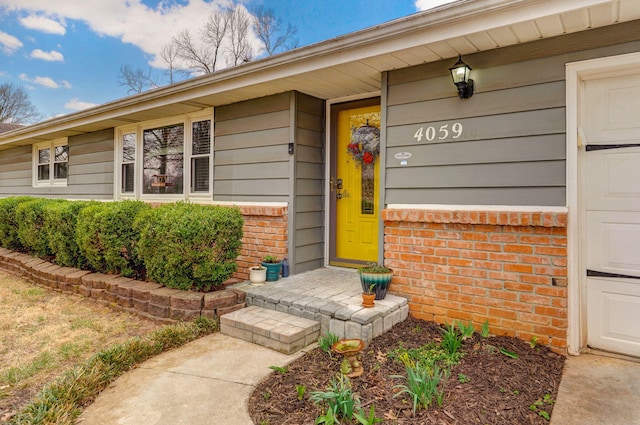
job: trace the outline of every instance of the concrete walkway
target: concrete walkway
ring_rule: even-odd
[[[231,425],[253,425],[246,408],[248,398],[261,379],[271,372],[270,365],[284,366],[302,354],[286,355],[242,340],[216,333],[149,360],[136,369],[122,376],[106,389],[82,414],[79,425],[175,425],[179,424],[200,425],[218,424]],[[585,354],[578,357],[568,357],[550,425],[640,425],[640,363],[592,354]]]
[[[550,425],[640,425],[640,362],[612,357],[601,354],[584,354],[576,357],[572,356],[567,358],[557,400],[552,415]]]
[[[293,355],[285,355],[263,347],[221,334],[216,333],[197,340],[177,349],[164,353],[145,362],[138,368],[123,375],[100,394],[96,401],[85,409],[78,423],[85,425],[187,425],[223,424],[228,425],[253,425],[247,410],[247,400],[260,380],[272,371],[269,366],[283,366],[305,353],[301,351]]]

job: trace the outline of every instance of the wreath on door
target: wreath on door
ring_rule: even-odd
[[[366,124],[352,130],[351,139],[347,147],[348,152],[357,164],[373,164],[380,153],[380,145],[379,140],[380,134],[380,130],[376,127],[369,125],[369,121],[367,120]]]

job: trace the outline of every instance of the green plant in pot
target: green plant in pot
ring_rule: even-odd
[[[358,272],[363,290],[364,293],[369,292],[372,285],[374,285],[374,290],[376,295],[375,300],[381,300],[385,298],[389,286],[393,275],[393,270],[380,264],[372,263],[358,269]]]
[[[266,267],[267,271],[266,281],[270,282],[277,281],[279,278],[282,267],[282,261],[275,256],[268,255],[263,258],[262,266]]]
[[[362,306],[368,308],[374,307],[375,304],[374,301],[376,295],[375,290],[375,284],[371,284],[368,289],[368,290],[363,292],[362,295]]]

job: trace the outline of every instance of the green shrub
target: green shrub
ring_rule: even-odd
[[[82,209],[92,205],[97,205],[96,201],[67,201],[47,205],[45,209],[45,225],[48,238],[49,249],[55,257],[55,263],[61,266],[70,267],[83,268],[87,267],[87,259],[81,254],[75,237],[76,233],[77,217],[79,213]]]
[[[45,211],[50,205],[63,202],[63,200],[57,199],[37,198],[29,201],[20,203],[15,209],[15,220],[17,224],[17,231],[19,239],[22,245],[29,253],[41,258],[51,255],[52,253],[48,245],[48,239],[47,230],[45,226]]]
[[[105,203],[88,206],[82,209],[78,215],[76,230],[76,242],[82,255],[86,258],[90,267],[97,271],[105,273],[118,273],[124,276],[133,277],[140,276],[143,272],[143,265],[134,248],[138,239],[138,233],[133,224],[138,214],[152,208],[143,202],[126,200],[112,203]]]
[[[0,199],[0,246],[9,249],[16,250],[20,250],[24,249],[18,237],[18,223],[15,219],[15,210],[19,204],[25,202],[33,200],[33,197],[22,196],[20,197],[13,197]]]
[[[168,287],[185,290],[190,289],[208,291],[221,284],[233,274],[237,267],[236,258],[240,253],[243,221],[240,211],[235,208],[196,205],[184,202],[169,204],[151,210],[140,216],[136,223],[136,227],[141,232],[137,247],[138,253],[144,260],[148,276],[156,282]]]

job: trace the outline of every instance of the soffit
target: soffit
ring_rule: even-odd
[[[332,99],[380,91],[382,72],[470,54],[615,24],[640,19],[640,0],[462,0],[427,12],[419,13],[355,33],[219,72],[141,94],[24,128],[0,134],[0,148],[85,133],[135,122],[192,112],[208,107],[223,105],[291,90],[296,90],[323,99]]]

